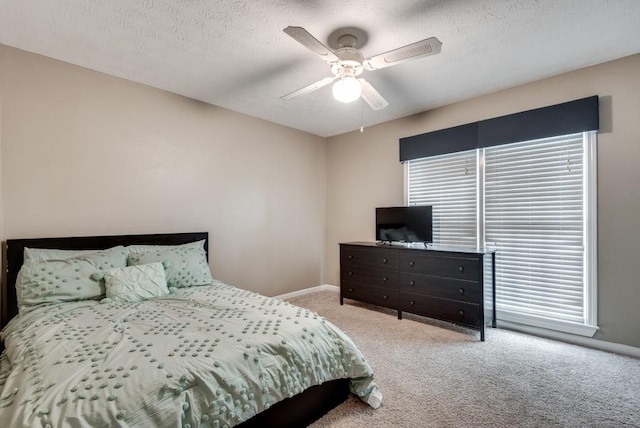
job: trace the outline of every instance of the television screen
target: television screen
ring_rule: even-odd
[[[392,207],[376,208],[376,240],[380,241],[397,242],[432,242],[432,206],[410,206],[406,207]]]

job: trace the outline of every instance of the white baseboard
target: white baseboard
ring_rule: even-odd
[[[569,334],[536,327],[529,326],[502,320],[498,320],[497,324],[498,328],[503,328],[555,340],[614,353],[633,357],[640,358],[640,348],[627,345],[604,341],[582,336]]]
[[[313,287],[288,293],[280,295],[273,297],[283,300],[291,299],[292,298],[306,295],[321,291],[335,291],[339,292],[339,287],[332,285],[326,284]]]

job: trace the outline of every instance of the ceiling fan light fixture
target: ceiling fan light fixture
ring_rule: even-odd
[[[333,95],[336,100],[344,103],[348,103],[352,102],[356,100],[361,96],[362,90],[360,82],[355,77],[351,76],[347,76],[340,79],[334,83],[332,87],[332,91]]]

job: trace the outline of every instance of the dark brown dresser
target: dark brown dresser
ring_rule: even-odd
[[[495,328],[495,251],[490,249],[429,245],[425,246],[413,244],[382,245],[372,242],[340,243],[340,304],[347,298],[398,310],[398,319],[402,319],[402,312],[408,312],[457,324],[480,331],[480,340],[485,341],[485,327],[489,322]]]

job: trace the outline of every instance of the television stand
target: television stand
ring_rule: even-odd
[[[381,246],[389,246],[393,245],[393,242],[391,241],[381,240],[383,241],[378,241],[377,240],[376,245]]]
[[[389,241],[383,240],[385,241],[376,241],[375,245],[380,246],[393,247],[397,247],[416,248],[416,247],[423,248],[421,247],[427,248],[431,248],[429,247],[433,244],[429,242],[416,242],[394,241]]]

